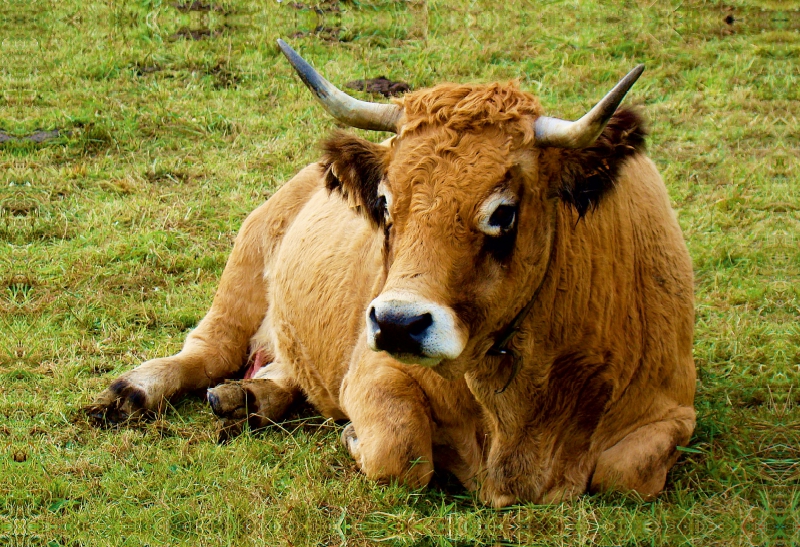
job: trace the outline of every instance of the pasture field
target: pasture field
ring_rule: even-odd
[[[800,113],[800,13],[796,5],[774,1],[628,0],[471,1],[275,0],[5,0],[0,3],[0,506],[0,545],[85,546],[110,545],[365,545],[379,540],[388,545],[800,545]],[[445,81],[474,82],[515,79],[540,98],[549,115],[571,119],[581,114],[636,63],[648,67],[626,101],[642,108],[650,126],[649,152],[664,177],[693,259],[696,278],[697,429],[660,498],[647,504],[619,496],[585,496],[569,504],[490,510],[444,476],[425,492],[373,484],[361,476],[337,438],[342,428],[300,407],[286,423],[218,445],[214,418],[203,400],[187,396],[155,421],[108,429],[95,429],[79,410],[121,373],[152,357],[173,354],[208,308],[236,233],[246,215],[318,154],[317,142],[336,126],[295,76],[274,43],[282,36],[335,84],[382,75],[417,89]],[[353,90],[360,99],[387,100]],[[386,136],[359,132],[376,141]]]

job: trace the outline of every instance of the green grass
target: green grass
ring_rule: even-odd
[[[738,0],[725,5],[697,0],[656,2],[518,1],[345,2],[339,12],[319,13],[272,1],[215,1],[216,11],[184,13],[162,0],[13,1],[0,4],[0,132],[20,138],[38,130],[60,130],[60,136],[42,143],[12,140],[0,147],[0,545],[359,545],[382,539],[391,545],[545,544],[550,545],[787,545],[800,543],[800,248],[799,13],[787,3]],[[173,353],[208,308],[234,237],[245,216],[318,153],[316,143],[336,125],[312,99],[274,46],[278,37],[285,38],[335,83],[382,75],[407,82],[415,89],[445,81],[474,82],[515,79],[539,97],[550,115],[578,116],[637,62],[648,66],[627,102],[641,106],[651,126],[650,155],[662,171],[693,259],[696,277],[697,430],[690,447],[670,474],[665,494],[652,503],[589,495],[569,504],[489,510],[444,478],[423,493],[365,481],[338,441],[339,427],[302,411],[284,426],[216,445],[214,419],[204,403],[187,397],[155,422],[113,430],[94,430],[78,410],[117,375],[149,358]]]

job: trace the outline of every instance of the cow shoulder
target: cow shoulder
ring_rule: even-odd
[[[324,155],[322,161],[327,189],[332,192],[337,192],[350,201],[376,226],[381,226],[385,219],[384,211],[385,203],[378,195],[378,186],[385,175],[389,156],[389,148],[337,130],[322,145]]]
[[[594,144],[584,149],[554,151],[547,165],[551,171],[548,175],[552,182],[555,193],[565,202],[573,206],[582,218],[589,209],[595,209],[606,193],[614,187],[618,174],[626,159],[645,150],[645,138],[647,134],[641,115],[634,110],[623,108],[616,112]]]

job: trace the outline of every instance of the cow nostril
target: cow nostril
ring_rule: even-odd
[[[430,313],[426,313],[418,317],[408,324],[408,331],[411,336],[416,337],[421,335],[430,327],[433,322],[432,316]]]
[[[404,312],[405,310],[394,308],[382,310],[377,306],[370,308],[367,319],[376,350],[382,350],[394,355],[423,355],[423,346],[430,327],[434,324],[433,315],[427,312],[419,314]]]
[[[369,317],[370,322],[372,323],[372,327],[373,329],[376,333],[380,332],[380,324],[379,324],[374,306],[372,306],[370,310]]]

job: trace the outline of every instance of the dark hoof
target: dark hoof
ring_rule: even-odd
[[[220,418],[219,437],[221,442],[225,442],[232,437],[240,434],[244,428],[245,423],[252,432],[272,425],[283,416],[294,398],[294,393],[277,387],[271,380],[254,379],[231,382],[227,382],[207,391],[207,399],[215,415]]]
[[[207,399],[212,411],[217,417],[231,419],[244,419],[247,415],[247,394],[240,384],[231,382],[207,390]]]
[[[151,419],[155,414],[145,408],[146,400],[146,395],[141,389],[131,386],[123,379],[118,379],[107,390],[100,394],[94,403],[83,408],[84,412],[95,427],[112,427],[127,423],[133,420]]]
[[[114,405],[108,405],[101,403],[97,403],[83,407],[83,411],[87,416],[91,424],[95,427],[100,427],[100,428],[113,426],[125,421],[127,417],[121,415]]]
[[[229,382],[207,390],[207,400],[215,416],[219,417],[218,426],[218,443],[225,444],[241,434],[248,422],[247,415],[248,398],[247,393],[238,382]]]
[[[207,392],[207,400],[212,409],[212,413],[213,412],[218,415],[220,411],[221,406],[220,405],[219,397],[209,389]]]

